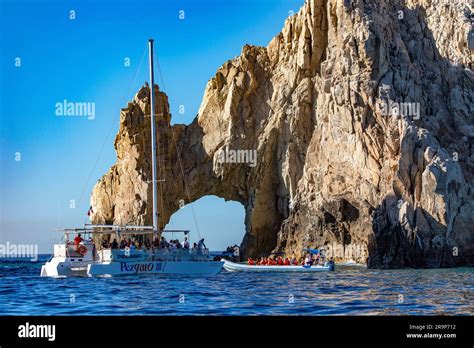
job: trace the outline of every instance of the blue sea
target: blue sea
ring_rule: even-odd
[[[224,271],[215,276],[203,277],[163,276],[126,276],[110,278],[39,278],[41,266],[49,256],[43,254],[37,262],[22,260],[0,259],[0,315],[219,315],[474,315],[474,268],[416,270],[412,269],[392,270],[373,270],[360,266],[338,266],[335,272],[310,274],[256,273],[235,273]]]

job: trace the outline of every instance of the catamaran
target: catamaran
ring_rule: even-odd
[[[156,162],[155,99],[153,91],[154,84],[153,49],[153,39],[148,41],[149,55],[151,128],[151,135],[153,210],[153,226],[140,226],[102,225],[86,224],[81,228],[62,229],[63,237],[62,241],[54,246],[54,253],[51,259],[42,266],[41,276],[72,276],[76,275],[97,276],[131,275],[142,274],[175,274],[198,275],[210,275],[219,273],[223,269],[224,262],[214,260],[209,254],[209,250],[199,242],[196,248],[183,247],[170,249],[158,242],[163,233],[182,233],[187,237],[190,230],[160,230],[158,223],[159,216],[158,207],[158,194],[156,172]],[[140,244],[137,249],[134,245],[120,248],[117,241],[128,237],[138,240]],[[113,238],[114,242],[110,243]]]

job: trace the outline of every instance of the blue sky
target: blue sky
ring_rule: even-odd
[[[224,62],[240,54],[242,45],[249,44],[265,46],[281,29],[290,11],[296,12],[304,0],[259,0],[219,1],[215,0],[131,1],[118,0],[112,1],[68,0],[48,1],[0,0],[0,219],[0,242],[38,244],[40,252],[52,251],[53,230],[58,224],[63,227],[81,226],[87,219],[90,192],[95,183],[115,161],[113,140],[118,127],[120,110],[148,78],[145,60],[135,83],[131,84],[149,37],[155,38],[155,50],[160,62],[164,85],[156,73],[155,80],[168,95],[174,123],[190,124],[195,117],[207,82]],[[221,249],[230,244],[240,243],[244,233],[244,209],[238,202],[226,202],[216,197],[204,197],[193,204],[200,229],[211,249]],[[60,117],[55,115],[55,104],[64,100],[76,102],[95,102],[95,119],[84,117]],[[191,208],[187,206],[174,215],[169,227],[195,229]],[[178,113],[179,105],[185,105],[185,114]],[[126,58],[130,58],[130,68],[124,65]],[[75,200],[75,208],[70,208],[71,200]],[[75,19],[71,19],[71,9],[75,14]],[[178,17],[184,11],[184,20]]]

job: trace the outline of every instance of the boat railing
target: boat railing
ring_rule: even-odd
[[[83,254],[78,251],[79,246],[71,242],[66,241],[66,242],[54,245],[54,254],[53,252],[54,257],[61,257],[68,258],[72,260],[76,259],[81,261],[85,261],[92,260],[94,256],[94,244],[90,241],[81,242],[80,246],[85,246],[85,253]]]
[[[172,250],[166,249],[154,249],[154,260],[173,261],[198,260],[205,260],[209,258],[209,249],[191,249],[183,248],[181,249],[176,249]]]
[[[153,260],[160,261],[201,261],[208,260],[210,257],[209,249],[192,249],[182,248],[173,250],[165,248],[143,249],[132,249],[128,248],[122,249],[116,249],[104,248],[97,251],[99,258],[102,262],[126,262],[149,261]]]
[[[152,252],[151,250],[137,249],[133,249],[127,248],[125,249],[108,249],[110,253],[110,260],[113,261],[121,262],[140,261],[148,260],[151,258]]]

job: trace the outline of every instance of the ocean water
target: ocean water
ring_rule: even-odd
[[[215,276],[201,277],[139,275],[108,278],[39,278],[41,266],[47,256],[43,256],[36,262],[0,259],[0,315],[243,315],[464,315],[474,315],[474,268],[415,270],[411,269],[395,270],[371,270],[361,266],[338,266],[335,272],[310,274],[258,273],[235,273],[224,271]]]

